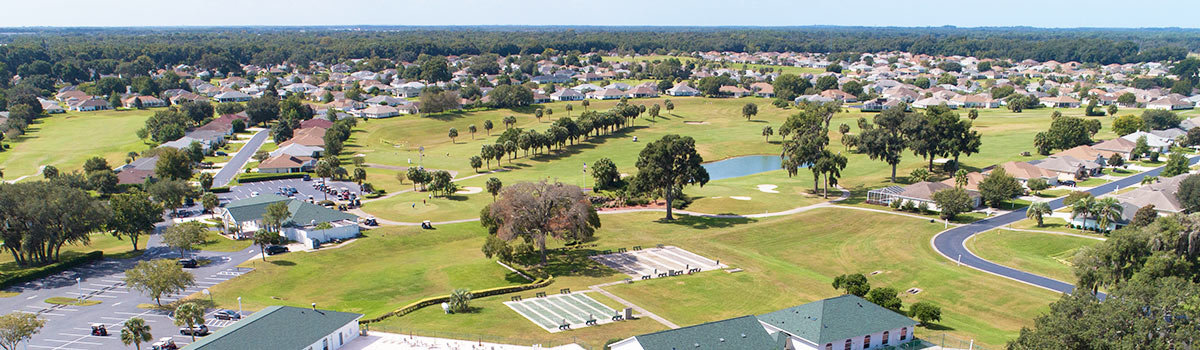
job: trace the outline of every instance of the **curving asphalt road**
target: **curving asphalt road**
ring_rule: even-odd
[[[262,145],[270,134],[268,128],[255,133],[239,151],[232,156],[227,164],[214,175],[213,187],[225,186],[233,180],[242,168],[253,155]]]
[[[1003,226],[1021,220],[1025,218],[1025,208],[1015,211],[946,230],[934,236],[931,241],[933,248],[944,257],[975,269],[1035,286],[1063,293],[1072,293],[1074,289],[1073,284],[1018,270],[991,262],[974,255],[966,248],[965,243],[968,239],[976,234]],[[1156,176],[1162,171],[1163,167],[1159,167],[1148,171],[1129,176],[1085,191],[1097,196],[1140,183],[1145,176]],[[1063,199],[1059,198],[1049,202],[1052,209],[1056,210],[1063,207]],[[1196,165],[1200,157],[1193,157],[1188,160],[1191,165]]]

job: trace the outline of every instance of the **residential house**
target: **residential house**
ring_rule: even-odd
[[[89,111],[106,110],[111,108],[110,104],[105,100],[97,98],[89,98],[91,99],[75,100],[71,100],[68,103],[68,108],[73,111],[82,112]]]
[[[1151,151],[1166,152],[1174,143],[1174,139],[1163,137],[1149,132],[1139,131],[1120,137],[1122,138],[1136,143],[1140,138],[1145,137],[1148,145],[1151,149]]]
[[[224,224],[229,231],[242,233],[258,231],[263,224],[262,219],[268,205],[283,202],[288,208],[289,215],[284,219],[279,232],[288,239],[307,244],[326,242],[336,239],[347,239],[357,237],[360,231],[357,221],[357,216],[296,199],[274,195],[264,194],[230,202],[225,206],[221,217]]]
[[[718,89],[721,95],[730,96],[737,98],[748,96],[752,94],[752,92],[746,89],[736,86],[722,86]]]
[[[1043,106],[1050,108],[1079,108],[1081,104],[1079,100],[1072,98],[1068,96],[1058,96],[1056,97],[1051,97],[1041,98],[1040,101]]]
[[[557,101],[577,101],[585,99],[586,96],[582,93],[576,90],[572,89],[562,89],[550,94],[550,99]]]
[[[113,170],[117,173],[118,180],[118,184],[141,184],[154,175],[158,159],[157,156],[138,158]]]
[[[373,105],[355,112],[362,118],[385,118],[397,116],[400,114],[398,108],[386,105]]]
[[[990,96],[978,95],[959,95],[951,98],[951,101],[959,104],[963,108],[973,108],[978,109],[982,108],[986,109],[995,108],[999,108],[1001,104],[1000,100],[991,98]]]
[[[1045,159],[1030,161],[1028,163],[1056,174],[1060,180],[1065,180],[1084,179],[1099,174],[1103,166],[1092,160],[1083,160],[1067,155],[1052,156]]]
[[[1009,175],[1013,177],[1026,186],[1029,180],[1036,179],[1041,179],[1045,181],[1051,186],[1056,186],[1058,183],[1058,174],[1049,170],[1038,167],[1028,162],[1010,161],[996,167],[1002,169]],[[990,171],[984,174],[990,174]]]
[[[1106,152],[1094,149],[1092,146],[1082,145],[1056,153],[1050,157],[1068,156],[1082,160],[1091,161],[1096,163],[1102,166],[1106,165],[1108,156],[1112,152]]]
[[[698,96],[700,93],[700,91],[696,89],[691,87],[686,83],[680,83],[665,91],[669,96]]]
[[[1187,101],[1178,96],[1167,96],[1165,97],[1159,98],[1150,102],[1146,103],[1146,108],[1150,109],[1167,110],[1175,110],[1192,109],[1195,107],[1195,103]]]
[[[657,97],[659,94],[656,88],[644,85],[640,85],[627,91],[629,98],[644,98]]]
[[[131,96],[122,100],[122,105],[126,108],[138,108],[139,106],[142,108],[163,107],[167,106],[166,102],[154,96]]]
[[[306,159],[290,155],[285,152],[273,152],[271,156],[259,163],[257,168],[260,173],[291,173],[304,172],[312,169],[315,165],[316,160],[310,157]],[[310,146],[293,145],[291,146],[308,147]]]
[[[282,350],[337,350],[360,336],[360,321],[362,314],[286,306],[269,306],[183,347],[184,350],[274,349]]]
[[[901,201],[901,203],[912,203],[919,206],[923,203],[928,206],[929,210],[939,211],[937,204],[933,197],[935,193],[940,191],[954,188],[955,186],[944,183],[923,181],[905,186],[892,186],[868,191],[867,201],[874,204],[889,205],[895,201]],[[978,207],[981,203],[980,195],[975,191],[968,191],[972,201],[972,208]]]
[[[774,89],[772,85],[764,82],[757,82],[750,85],[756,96],[764,98],[774,98],[775,96]]]
[[[245,93],[238,91],[227,91],[216,94],[212,97],[218,102],[245,102],[251,100],[251,96]]]
[[[1108,140],[1097,143],[1091,146],[1092,149],[1100,152],[1107,157],[1111,157],[1112,154],[1120,154],[1121,157],[1126,160],[1130,160],[1130,155],[1137,142],[1118,137],[1113,139]]]
[[[595,91],[588,93],[588,97],[594,99],[605,100],[620,99],[626,96],[625,92],[618,89],[604,89]]]
[[[38,98],[44,112],[48,114],[52,114],[65,113],[65,109],[57,102],[52,100],[47,100]]]
[[[167,99],[173,105],[178,105],[184,103],[205,100],[206,98],[194,93],[186,91],[178,94],[172,95]]]

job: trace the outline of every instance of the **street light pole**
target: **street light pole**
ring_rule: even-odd
[[[81,278],[76,277],[77,284],[77,288],[79,293],[79,302],[82,303],[83,301],[83,295],[81,287]]]
[[[237,299],[239,307],[238,313],[239,319],[242,315],[242,298],[239,296]]]

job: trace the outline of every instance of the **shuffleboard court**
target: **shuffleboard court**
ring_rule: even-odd
[[[614,322],[614,317],[618,312],[588,296],[583,292],[577,292],[505,302],[504,304],[548,332],[555,333],[571,329]],[[561,327],[566,324],[570,327]]]
[[[590,257],[594,260],[628,275],[635,279],[646,279],[670,276],[694,272],[727,268],[728,266],[680,248],[672,246],[664,246],[656,248],[638,249],[607,254],[597,255]]]

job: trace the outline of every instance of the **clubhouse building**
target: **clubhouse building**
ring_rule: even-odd
[[[226,205],[221,217],[228,231],[240,233],[255,232],[262,226],[263,215],[269,205],[282,202],[288,207],[289,215],[283,222],[280,233],[289,240],[309,244],[327,242],[336,239],[346,239],[358,236],[361,228],[357,225],[357,216],[296,199],[274,195],[261,195],[231,202]]]
[[[612,344],[610,350],[749,349],[811,350],[857,350],[882,349],[916,341],[913,331],[917,322],[905,316],[874,304],[854,295],[843,295],[756,316],[746,316],[687,327],[631,337]]]

